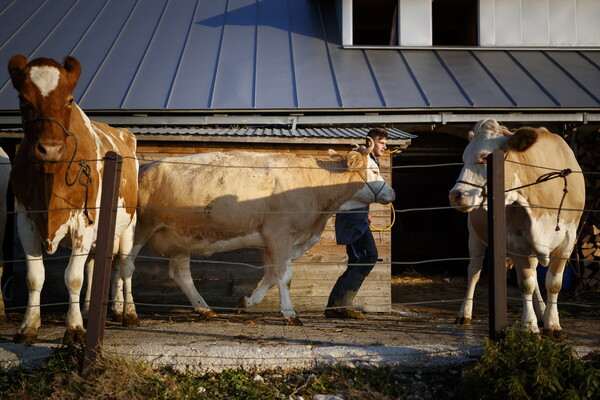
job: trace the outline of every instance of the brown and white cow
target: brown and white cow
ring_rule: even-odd
[[[7,219],[6,195],[8,187],[11,167],[9,157],[1,147],[0,149],[0,279],[3,276],[4,258],[2,246],[4,238]],[[0,323],[5,322],[6,319],[4,299],[1,284],[0,286]]]
[[[387,204],[394,200],[395,193],[379,174],[379,169],[369,154],[373,147],[366,149],[362,146],[360,151],[351,151],[344,156],[331,151],[330,157],[324,159],[290,154],[241,152],[207,153],[178,158],[171,158],[140,167],[138,220],[135,238],[134,255],[146,243],[153,254],[170,258],[169,272],[201,316],[208,319],[216,315],[196,290],[190,272],[190,253],[207,256],[215,253],[244,248],[257,248],[262,250],[264,277],[252,294],[240,300],[240,307],[251,307],[261,302],[269,288],[278,284],[281,311],[286,324],[300,325],[290,299],[291,261],[299,257],[319,240],[328,219],[335,212],[357,208],[375,202]]]
[[[539,332],[533,302],[533,295],[537,286],[536,271],[538,263],[548,267],[545,283],[547,290],[547,304],[542,316],[544,332],[551,334],[561,331],[557,307],[557,301],[566,262],[570,256],[576,241],[576,232],[584,205],[585,197],[584,180],[579,166],[572,151],[562,138],[542,128],[523,127],[512,133],[491,118],[477,123],[470,141],[463,154],[464,166],[456,183],[449,194],[450,204],[459,211],[469,212],[486,208],[486,198],[483,190],[486,184],[486,172],[485,157],[495,149],[502,149],[505,154],[505,195],[507,226],[507,250],[515,265],[523,300],[522,326],[533,332]],[[480,241],[479,250],[483,251],[487,236],[485,213],[478,212],[470,220],[470,234]]]
[[[102,160],[107,151],[114,151],[123,157],[122,172],[114,249],[121,253],[119,267],[128,306],[124,318],[127,323],[134,323],[137,318],[131,295],[131,278],[134,267],[131,255],[136,216],[138,163],[135,157],[136,141],[132,133],[90,120],[74,101],[73,92],[81,72],[80,63],[73,57],[66,57],[62,66],[52,59],[40,58],[27,62],[26,56],[16,55],[10,59],[8,67],[13,85],[18,92],[24,135],[17,152],[11,174],[11,183],[19,206],[18,233],[27,259],[27,282],[29,293],[28,307],[20,328],[14,339],[18,343],[34,343],[37,339],[37,331],[40,326],[40,295],[45,277],[42,250],[52,255],[60,245],[71,247],[72,253],[65,271],[65,281],[69,294],[69,303],[64,341],[82,341],[84,333],[82,314],[80,308],[80,293],[84,278],[84,266],[87,257],[95,246],[103,167]],[[123,293],[114,293],[113,311],[123,315]]]

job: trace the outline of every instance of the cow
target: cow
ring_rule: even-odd
[[[577,229],[585,201],[585,187],[581,169],[572,151],[563,139],[543,128],[521,127],[513,133],[493,119],[478,121],[463,155],[464,166],[456,183],[449,193],[450,206],[464,212],[476,212],[470,220],[470,241],[480,241],[473,251],[482,253],[487,239],[485,216],[480,210],[486,210],[486,168],[485,161],[488,154],[497,149],[502,149],[505,159],[505,191],[507,242],[507,251],[515,266],[523,303],[521,325],[523,329],[536,333],[540,332],[533,303],[533,296],[537,286],[536,270],[538,263],[548,268],[545,283],[548,303],[540,308],[544,333],[552,336],[561,334],[557,305],[565,265],[575,245]],[[481,262],[472,268],[481,268]]]
[[[40,325],[40,295],[45,277],[42,248],[49,254],[55,253],[59,245],[72,248],[71,255],[65,270],[65,282],[69,295],[69,304],[63,341],[67,343],[83,341],[85,333],[80,305],[80,293],[84,278],[84,265],[88,256],[94,250],[98,227],[98,209],[100,202],[103,165],[102,160],[107,151],[114,151],[123,157],[113,252],[121,253],[115,263],[119,269],[124,292],[113,293],[113,311],[123,319],[126,325],[136,324],[137,317],[131,293],[131,278],[134,267],[131,251],[136,218],[138,161],[135,156],[136,140],[132,133],[124,129],[117,129],[91,120],[74,101],[73,92],[81,72],[81,65],[75,57],[66,56],[62,65],[50,58],[38,58],[29,62],[24,55],[15,55],[9,61],[8,67],[12,83],[17,91],[24,135],[17,151],[10,176],[10,180],[18,205],[17,227],[27,264],[28,303],[23,322],[13,340],[17,343],[35,343]],[[123,310],[123,298],[128,306]]]
[[[3,243],[7,219],[6,193],[8,188],[11,166],[9,157],[1,147],[0,150],[0,278],[2,278],[4,266]],[[5,307],[3,294],[1,284],[0,285],[0,324],[6,321]]]
[[[302,325],[292,306],[289,290],[291,279],[291,261],[295,260],[318,241],[330,216],[338,211],[354,209],[375,202],[388,205],[395,197],[395,191],[380,177],[378,166],[369,155],[373,148],[372,143],[369,148],[362,146],[346,155],[337,154],[331,149],[329,157],[322,158],[309,156],[275,153],[239,152],[207,153],[168,159],[141,166],[139,178],[138,219],[135,236],[134,256],[145,243],[154,255],[169,258],[169,273],[188,298],[196,312],[204,319],[215,318],[215,314],[195,288],[190,273],[190,253],[206,256],[216,253],[245,248],[261,249],[265,275],[250,296],[243,297],[237,305],[241,308],[251,307],[261,302],[269,288],[278,284],[281,311],[285,325]]]

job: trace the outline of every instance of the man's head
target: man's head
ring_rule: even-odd
[[[387,149],[387,143],[388,133],[386,129],[380,128],[373,128],[368,132],[367,136],[373,139],[374,144],[373,155],[376,157],[382,157]],[[368,138],[367,140],[367,146],[371,145],[370,144]]]

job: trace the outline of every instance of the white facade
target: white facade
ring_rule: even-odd
[[[600,46],[600,0],[479,0],[479,41],[481,46]],[[430,0],[422,0],[428,4]]]
[[[493,47],[518,46],[600,46],[600,0],[479,0],[478,38],[480,46]],[[400,46],[432,46],[432,0],[398,0],[398,42]],[[338,0],[337,9],[341,24],[343,45],[352,45],[352,0]]]

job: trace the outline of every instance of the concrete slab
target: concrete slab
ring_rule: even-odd
[[[224,314],[214,321],[204,323],[192,314],[186,313],[141,315],[142,326],[128,329],[111,322],[107,324],[103,350],[109,354],[124,355],[146,360],[154,365],[198,372],[223,370],[229,368],[261,369],[282,368],[307,368],[318,364],[367,365],[396,364],[413,369],[458,367],[475,360],[481,355],[483,339],[488,335],[487,315],[482,315],[474,319],[471,326],[454,325],[454,312],[441,310],[435,312],[418,306],[406,306],[386,314],[369,314],[365,321],[334,320],[325,318],[319,313],[305,313],[301,315],[304,326],[283,326],[279,313]],[[0,326],[0,368],[24,367],[29,368],[39,365],[51,354],[51,349],[60,344],[64,330],[63,319],[47,317],[39,331],[39,342],[34,345],[16,345],[10,342],[20,323],[21,314],[11,314],[8,324]],[[600,321],[593,319],[580,319],[565,317],[560,320],[568,337],[567,341],[583,356],[591,351],[600,351]],[[509,314],[509,323],[517,323],[519,315]]]

